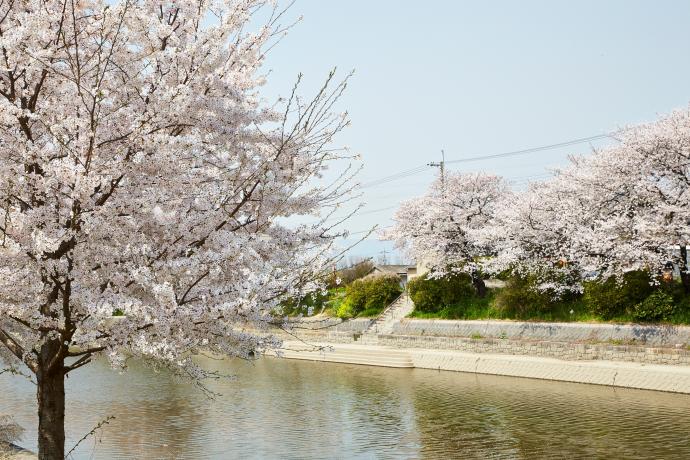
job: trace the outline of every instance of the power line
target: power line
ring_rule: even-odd
[[[400,204],[395,204],[397,205],[394,205],[382,208],[356,213],[355,216],[359,216],[364,215],[385,211],[398,208]]]
[[[510,178],[506,178],[507,182],[512,185],[520,185],[530,181],[543,179],[553,176],[549,173],[542,173],[540,174],[535,174]],[[401,203],[398,204],[381,208],[363,211],[364,212],[357,212],[355,211],[352,217],[357,217],[365,215],[373,214],[399,208]],[[327,222],[344,219],[348,216],[339,216],[326,219],[324,222]],[[365,233],[363,231],[359,233]]]
[[[414,175],[419,173],[429,171],[429,165],[423,165],[412,169],[404,171],[372,181],[364,183],[359,186],[360,189],[367,188],[380,185]]]
[[[473,157],[448,161],[445,163],[458,163],[476,161],[520,155],[569,146],[592,141],[611,137],[611,135],[616,133],[608,133],[582,138],[576,139],[559,143],[526,149],[512,151],[489,155]]]
[[[579,138],[557,143],[525,149],[510,151],[487,155],[477,156],[454,160],[447,161],[443,160],[443,165],[478,161],[522,155],[565,147],[603,139],[610,138],[618,132],[614,132]],[[360,189],[378,186],[428,171],[433,167],[439,167],[441,164],[427,164],[403,171],[361,184]],[[546,173],[513,178],[507,180],[513,184],[518,185],[530,181],[531,179],[544,178],[551,175]],[[348,233],[348,237],[370,233],[365,239],[376,236],[376,232],[382,230],[393,227],[391,225],[384,227],[377,228],[372,234],[372,229],[362,230]],[[356,214],[357,216],[375,213],[397,208],[398,205],[371,210]]]
[[[565,147],[608,138],[618,132],[614,132],[574,139],[558,143],[550,144],[531,148],[486,155],[470,157],[461,159],[444,161],[445,164],[453,164],[516,156]],[[424,172],[429,171],[432,166],[426,164],[407,170],[364,183],[359,186],[360,189],[378,186]]]
[[[356,217],[364,215],[376,213],[385,211],[398,208],[399,204],[394,205],[382,208],[359,212],[354,211],[353,217]],[[336,220],[344,219],[348,216],[336,216],[334,217],[330,217],[323,222],[335,221]]]
[[[376,228],[372,231],[372,229],[355,231],[356,232],[349,232],[348,235],[348,239],[350,236],[368,233],[372,233],[372,235],[375,235],[376,231],[392,228],[392,225],[388,225],[390,226]]]

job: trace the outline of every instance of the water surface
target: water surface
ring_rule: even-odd
[[[690,396],[606,387],[417,369],[394,369],[266,358],[253,362],[203,359],[203,366],[237,376],[233,379],[208,382],[209,389],[222,394],[211,401],[194,385],[135,362],[123,375],[109,369],[106,363],[99,360],[68,379],[67,449],[108,415],[116,418],[79,446],[73,458],[120,459],[287,458],[292,459],[337,458],[487,458],[500,459],[531,458],[690,458]],[[9,413],[28,430],[21,444],[35,451],[36,423],[34,386],[20,377],[1,375],[0,380],[0,413]]]

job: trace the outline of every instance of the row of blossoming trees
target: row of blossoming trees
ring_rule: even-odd
[[[651,284],[672,264],[678,269],[685,294],[690,294],[690,275],[687,264],[687,246],[690,242],[690,109],[676,111],[654,122],[620,130],[615,146],[596,151],[588,156],[572,157],[568,166],[557,171],[551,180],[530,184],[526,191],[512,192],[505,180],[495,175],[454,173],[433,183],[426,195],[403,203],[395,216],[396,223],[383,237],[393,240],[411,256],[424,263],[436,277],[459,271],[469,274],[479,295],[486,292],[481,274],[510,271],[518,275],[530,275],[539,281],[534,288],[557,293],[582,290],[582,281],[589,278],[608,279],[615,277],[622,280],[626,273],[643,271],[649,274]]]

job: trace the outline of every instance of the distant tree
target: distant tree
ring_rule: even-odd
[[[443,276],[452,272],[463,272],[470,275],[478,296],[485,296],[486,289],[480,273],[480,258],[492,255],[493,248],[481,242],[477,237],[477,233],[483,230],[494,218],[498,203],[508,193],[507,184],[499,176],[484,174],[463,174],[451,173],[446,176],[444,181],[437,179],[424,196],[403,202],[394,217],[395,223],[393,227],[383,233],[383,238],[391,240],[409,256],[426,265],[432,272],[431,276]]]
[[[680,268],[682,282],[686,292],[690,294],[690,275],[687,264],[687,246],[690,241],[690,111],[686,108],[648,124],[628,128],[620,132],[617,145],[597,151],[592,155],[572,158],[569,166],[556,172],[554,179],[530,186],[527,191],[515,195],[502,203],[491,226],[484,233],[484,242],[497,248],[497,256],[492,262],[498,270],[511,266],[532,271],[544,266],[576,271],[582,274],[597,274],[605,279],[611,276],[621,278],[624,273],[643,270],[655,274],[661,272],[670,260]]]
[[[586,189],[593,205],[600,213],[592,230],[580,244],[575,254],[587,268],[599,267],[614,275],[634,270],[643,269],[656,273],[661,272],[670,260],[680,268],[681,278],[686,294],[690,294],[690,274],[687,263],[687,246],[690,242],[690,107],[674,112],[653,122],[627,128],[620,133],[618,145],[597,153],[585,163],[590,176],[575,175],[571,169],[570,176]]]
[[[571,251],[573,234],[581,228],[583,216],[579,200],[580,190],[562,176],[558,175],[550,181],[531,183],[526,191],[507,194],[498,202],[494,219],[475,235],[482,245],[492,248],[492,257],[483,261],[483,270],[496,274],[509,271],[520,277],[528,277],[544,291],[550,291],[558,295],[565,291],[582,290],[579,281],[582,267],[573,261]]]
[[[374,268],[374,265],[371,259],[364,259],[346,268],[341,269],[336,272],[336,279],[341,281],[337,284],[346,285],[371,273]]]
[[[321,179],[326,166],[344,154],[330,147],[333,136],[348,123],[346,115],[331,113],[346,83],[332,84],[333,74],[313,100],[303,100],[295,93],[277,105],[268,105],[257,92],[265,77],[260,71],[265,52],[283,34],[282,15],[269,1],[247,0],[225,2],[126,0],[113,4],[102,0],[18,0],[0,2],[0,335],[0,343],[35,374],[37,386],[39,459],[64,459],[65,378],[102,353],[116,366],[124,366],[126,356],[154,358],[195,379],[206,376],[189,358],[199,348],[246,358],[254,351],[279,345],[275,339],[245,332],[244,324],[265,330],[272,317],[269,312],[284,298],[315,290],[315,281],[333,262],[326,253],[337,235],[323,221],[346,199],[350,174],[346,171],[331,185]],[[288,227],[279,223],[295,215],[323,215],[317,224]],[[266,25],[251,33],[254,13],[268,4],[270,17]],[[117,308],[125,315],[115,322],[110,318]]]

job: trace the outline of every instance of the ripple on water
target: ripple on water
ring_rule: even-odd
[[[99,422],[110,414],[116,417],[98,436],[81,445],[75,458],[208,458],[486,458],[492,459],[535,458],[690,458],[690,396],[575,384],[414,369],[393,369],[272,359],[263,359],[256,362],[202,360],[203,365],[238,377],[234,380],[212,381],[208,387],[222,395],[211,401],[193,385],[136,363],[124,374],[113,373],[102,361],[83,369],[78,377],[68,380],[68,446]],[[23,444],[35,450],[36,422],[33,387],[26,381],[2,375],[0,401],[0,412],[10,412],[28,430]]]

